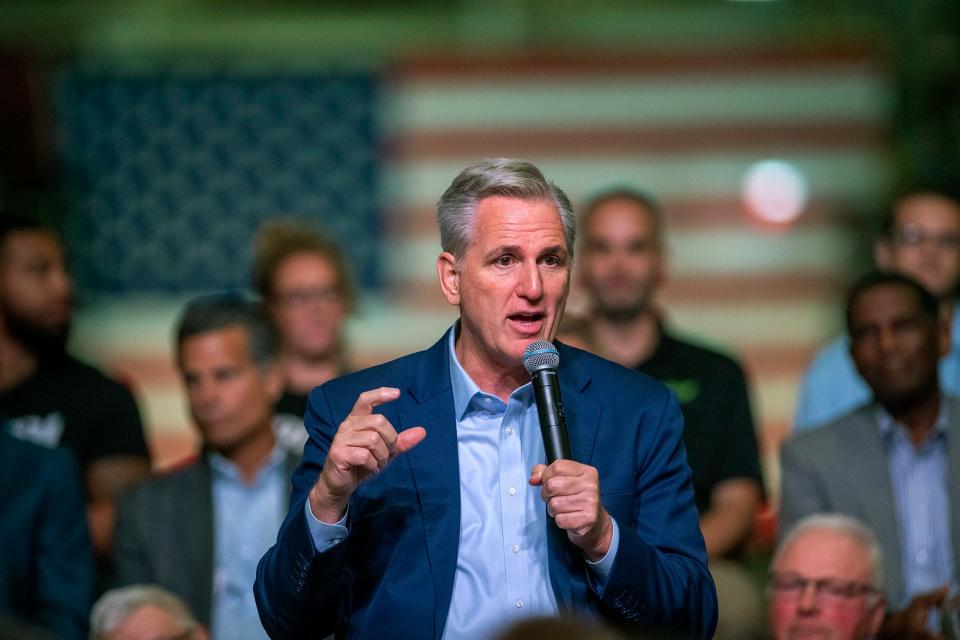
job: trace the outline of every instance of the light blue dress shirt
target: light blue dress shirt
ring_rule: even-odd
[[[796,432],[823,425],[869,403],[872,398],[872,392],[857,371],[849,351],[849,337],[843,334],[820,351],[804,375],[800,389],[793,427]],[[960,304],[954,307],[951,329],[951,348],[949,353],[939,361],[939,374],[941,389],[949,395],[960,396]]]
[[[287,503],[287,473],[284,465],[285,453],[280,447],[276,447],[267,462],[258,472],[252,484],[245,483],[237,467],[230,461],[216,453],[209,454],[213,482],[212,489],[214,512],[214,566],[211,631],[213,640],[266,640],[268,636],[261,625],[252,590],[259,559],[273,544],[285,514]]]
[[[888,466],[901,542],[903,572],[906,590],[906,600],[901,603],[891,603],[897,610],[905,607],[913,596],[919,593],[933,590],[948,583],[955,592],[957,578],[954,574],[954,552],[951,540],[951,507],[948,495],[947,456],[947,408],[942,405],[933,433],[918,448],[911,442],[909,432],[881,407],[876,408],[877,421],[886,449]]]
[[[457,361],[454,347],[456,331],[451,331],[449,347],[452,391],[457,422],[457,444],[460,480],[461,522],[456,571],[452,597],[443,636],[447,640],[493,637],[501,628],[525,617],[557,614],[558,606],[549,575],[546,507],[540,496],[540,487],[529,486],[530,472],[536,464],[545,462],[545,453],[531,384],[524,385],[513,392],[507,404],[495,396],[482,392]],[[324,524],[314,517],[307,501],[305,512],[316,550],[323,551],[344,539],[348,533],[345,516],[335,525]],[[610,571],[619,545],[619,534],[616,521],[614,525],[612,546],[604,558],[595,563],[587,562],[593,587],[599,592]]]

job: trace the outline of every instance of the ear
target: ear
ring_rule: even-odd
[[[872,638],[876,636],[879,631],[884,619],[886,611],[886,607],[885,598],[881,595],[880,595],[877,602],[874,606],[873,610],[869,615],[869,628],[868,637]]]
[[[893,248],[890,242],[885,239],[877,239],[874,244],[874,257],[877,268],[881,271],[888,271],[895,270]]]
[[[442,252],[437,259],[437,271],[441,289],[449,304],[454,305],[460,305],[459,276],[455,258],[450,252]]]

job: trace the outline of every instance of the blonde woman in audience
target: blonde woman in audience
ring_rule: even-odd
[[[257,234],[253,282],[278,330],[281,340],[280,364],[284,379],[284,391],[276,407],[277,413],[275,424],[278,438],[284,446],[297,452],[301,451],[307,434],[302,423],[309,392],[315,387],[348,371],[343,334],[343,323],[354,307],[354,292],[346,262],[338,246],[305,221],[279,220],[266,223]]]

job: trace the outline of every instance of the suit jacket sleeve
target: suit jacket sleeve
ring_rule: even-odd
[[[810,455],[811,447],[807,446],[811,436],[820,436],[821,432],[789,441],[781,449],[781,488],[780,527],[781,535],[787,532],[800,520],[806,516],[831,510],[829,503],[821,488],[817,473]]]
[[[643,452],[637,485],[634,492],[630,520],[619,519],[620,545],[610,574],[601,594],[601,604],[610,618],[619,623],[675,631],[679,630],[686,637],[705,638],[712,637],[717,617],[716,592],[707,566],[705,549],[690,481],[690,473],[681,439],[683,421],[675,396],[664,393],[649,448]]]
[[[86,638],[88,613],[92,605],[93,585],[93,560],[86,523],[84,500],[78,481],[79,473],[72,457],[64,450],[54,450],[45,471],[41,521],[38,531],[38,549],[36,563],[38,614],[41,625],[56,632],[57,637],[68,639]]]
[[[349,538],[322,553],[317,553],[306,522],[305,503],[310,490],[318,477],[338,426],[334,420],[322,386],[311,393],[304,422],[310,437],[304,448],[303,459],[292,480],[291,502],[288,514],[279,531],[276,544],[265,554],[258,565],[254,594],[263,627],[272,638],[324,637],[334,632],[348,603],[343,600],[350,592],[349,586],[350,576],[346,560],[350,543]]]

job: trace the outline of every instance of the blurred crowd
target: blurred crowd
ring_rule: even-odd
[[[675,394],[684,417],[683,444],[719,604],[718,639],[809,638],[956,638],[960,559],[960,441],[960,312],[960,200],[948,190],[923,186],[894,197],[874,243],[875,268],[855,282],[843,303],[847,330],[817,354],[802,379],[793,432],[782,447],[780,497],[769,495],[762,475],[748,378],[734,354],[719,352],[677,333],[657,296],[668,278],[667,213],[650,193],[623,187],[599,193],[579,211],[576,276],[590,300],[587,314],[564,317],[557,339],[659,380]],[[29,215],[5,212],[0,219],[0,425],[0,638],[88,638],[112,640],[265,638],[252,590],[259,560],[274,542],[288,507],[291,479],[308,437],[303,422],[310,390],[352,369],[343,329],[357,301],[349,270],[338,244],[301,220],[273,220],[251,240],[256,252],[249,296],[229,292],[192,298],[178,315],[171,348],[200,446],[195,455],[163,473],[154,473],[138,405],[128,388],[66,352],[75,297],[60,231]],[[531,620],[502,638],[616,638],[622,633],[584,620]],[[756,540],[758,513],[778,506],[779,535],[773,549]]]

